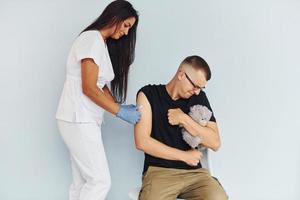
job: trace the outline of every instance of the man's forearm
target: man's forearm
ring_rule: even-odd
[[[183,157],[184,151],[174,148],[168,146],[150,137],[146,139],[145,139],[141,145],[137,146],[138,149],[143,151],[148,154],[153,156],[156,157],[168,160],[178,160],[182,161],[183,159]]]
[[[190,116],[186,115],[182,118],[181,124],[191,135],[196,136],[200,136],[202,139],[202,143],[203,145],[212,149],[215,151],[219,148],[220,144],[220,139],[218,134],[216,131],[218,130],[215,130],[209,127],[206,127],[202,126],[193,120]]]

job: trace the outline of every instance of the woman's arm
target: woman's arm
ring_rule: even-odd
[[[107,87],[102,91],[97,85],[97,81],[99,73],[99,68],[96,64],[93,59],[89,58],[87,58],[81,60],[82,92],[88,97],[95,103],[107,111],[115,115],[117,114],[119,110],[119,106],[115,101],[110,92],[109,92]]]
[[[111,99],[112,101],[116,102],[115,98],[112,96],[111,92],[106,84],[102,89],[104,93],[105,93],[107,97]]]

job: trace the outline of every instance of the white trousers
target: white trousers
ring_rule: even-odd
[[[69,191],[70,200],[104,200],[110,188],[111,183],[111,179],[110,175],[107,161],[103,145],[101,134],[101,127],[96,123],[72,123],[64,121],[57,120],[59,130],[65,143],[68,148],[70,152],[71,162],[72,169],[73,181],[70,187],[70,193]]]

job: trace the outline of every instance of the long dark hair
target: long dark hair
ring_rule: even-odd
[[[136,20],[133,26],[129,30],[128,35],[123,35],[120,39],[116,39],[108,38],[106,41],[111,61],[114,69],[115,77],[111,83],[111,91],[117,102],[121,103],[125,101],[127,96],[128,74],[130,65],[133,63],[135,55],[136,33],[138,22],[138,14],[137,12],[130,3],[124,0],[117,0],[112,2],[107,6],[99,17],[95,21],[82,31],[82,32],[90,30],[100,30],[104,28],[108,28],[118,24],[123,21],[130,17],[134,17]]]

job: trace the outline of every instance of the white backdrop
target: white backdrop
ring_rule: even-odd
[[[198,1],[194,0],[186,1],[157,0],[149,1],[133,0],[133,4],[140,13],[140,19],[135,62],[131,67],[128,103],[133,103],[138,89],[144,85],[151,83],[166,83],[175,72],[181,60],[189,55],[198,54],[207,60],[212,70],[212,79],[208,84],[206,91],[216,115],[223,141],[221,149],[212,155],[213,167],[216,176],[220,179],[231,199],[242,200],[296,200],[300,199],[300,138],[299,129],[300,97],[299,88],[300,62],[298,57],[300,44],[300,2],[296,0],[262,0],[244,1],[232,0]],[[66,59],[72,42],[79,33],[100,14],[102,10],[110,1],[90,0],[58,0],[46,1],[40,0],[18,1],[0,0],[0,49],[1,61],[0,86],[1,90],[0,107],[1,112],[0,117],[0,200],[67,200],[69,185],[71,181],[71,171],[67,150],[62,141],[58,132],[54,116],[64,80]],[[126,200],[129,189],[139,185],[143,161],[143,154],[135,149],[133,139],[133,128],[107,113],[103,130],[103,137],[112,176],[112,186],[108,200]]]

